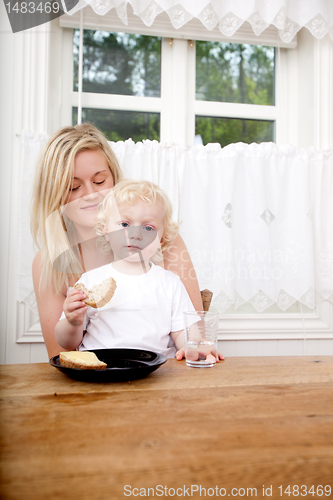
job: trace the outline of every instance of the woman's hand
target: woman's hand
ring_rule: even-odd
[[[224,356],[213,348],[209,351],[207,350],[207,346],[203,346],[202,348],[198,347],[197,349],[191,349],[191,360],[195,361],[201,359],[207,359],[207,361],[214,361],[216,358],[216,363],[220,360],[224,360]],[[185,358],[185,348],[184,329],[176,332],[171,332],[171,337],[174,342],[177,349],[175,356],[178,361]]]
[[[217,350],[217,358],[215,355],[215,353],[211,352],[208,356],[206,351],[203,355],[207,356],[206,359],[208,361],[213,361],[216,359],[216,362],[219,362],[219,360],[224,360],[224,356],[219,352]],[[177,351],[175,355],[175,356],[178,362],[184,358],[185,358],[185,348],[183,347]],[[191,360],[195,361],[199,359],[200,355],[200,351],[196,351],[195,354],[195,359],[190,358],[192,359]]]
[[[84,321],[85,314],[88,308],[82,300],[88,297],[82,291],[75,289],[69,291],[66,300],[65,298],[63,309],[68,322],[73,326],[81,326]]]

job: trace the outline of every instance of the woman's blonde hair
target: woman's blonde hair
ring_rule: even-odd
[[[104,154],[112,175],[114,184],[118,183],[122,176],[120,167],[116,157],[103,134],[95,127],[87,122],[79,125],[63,127],[51,136],[41,152],[36,168],[32,199],[31,220],[31,232],[35,245],[41,250],[42,264],[42,284],[52,284],[56,292],[59,292],[70,275],[76,276],[83,272],[80,259],[73,247],[73,242],[69,242],[66,231],[71,221],[67,220],[65,224],[61,206],[65,206],[71,189],[71,185],[74,168],[74,161],[77,154],[86,150],[99,150]],[[59,257],[55,266],[56,255]]]
[[[148,181],[138,181],[127,179],[121,181],[110,190],[99,207],[97,218],[98,221],[95,230],[99,238],[101,249],[105,251],[109,251],[109,244],[106,238],[109,219],[111,211],[113,206],[119,206],[123,204],[135,205],[140,199],[152,205],[160,202],[164,210],[164,232],[161,241],[161,251],[162,255],[158,255],[154,256],[154,260],[158,261],[161,257],[165,255],[179,232],[179,224],[172,220],[172,205],[167,195],[160,187],[153,183]]]

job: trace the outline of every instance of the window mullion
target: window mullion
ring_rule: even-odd
[[[159,113],[161,110],[161,98],[149,97],[131,96],[115,94],[107,94],[83,92],[82,95],[82,108],[106,109],[124,111],[151,112],[155,112]],[[78,92],[72,91],[72,106],[78,106],[79,96]]]
[[[191,48],[187,40],[162,38],[162,49],[161,90],[162,105],[161,124],[161,142],[176,142],[180,144],[186,145],[188,140],[188,124],[187,119],[188,115],[189,69],[188,61],[190,57]]]
[[[236,103],[205,101],[195,101],[195,114],[201,116],[227,117],[228,118],[253,119],[260,120],[276,120],[277,116],[277,110],[276,106],[270,106],[250,104]]]

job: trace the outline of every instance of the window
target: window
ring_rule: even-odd
[[[274,88],[275,78],[275,49],[271,47],[255,46],[246,44],[224,43],[205,41],[197,41],[196,46],[196,101],[212,101],[218,103],[241,103],[274,106],[275,102]],[[215,116],[197,116],[195,125],[196,135],[200,137],[203,144],[218,142],[222,147],[228,144],[241,141],[246,143],[274,141],[274,120],[264,120],[233,118],[223,116],[224,112],[223,107],[217,106]]]
[[[119,33],[113,33],[95,30],[84,30],[83,41],[83,63],[82,86],[83,92],[89,94],[91,106],[84,106],[82,110],[82,120],[94,123],[111,141],[125,140],[130,137],[136,142],[143,139],[160,140],[160,114],[148,111],[122,110],[110,109],[104,94],[143,97],[160,97],[161,79],[161,39],[157,37]],[[79,30],[75,29],[73,33],[73,60],[74,64],[73,73],[73,90],[77,92],[78,88],[78,72]],[[77,123],[77,107],[73,107],[72,114],[73,123]],[[130,100],[127,107],[131,107]]]
[[[228,102],[269,105],[274,105],[275,101],[274,88],[275,49],[272,47],[256,46],[245,44],[211,42],[206,41],[197,41],[196,46],[196,99],[206,101]]]
[[[277,115],[275,101],[275,49],[271,47],[208,41],[191,41],[133,34],[119,33],[84,29],[83,34],[82,106],[82,120],[91,122],[101,129],[109,140],[117,141],[132,138],[135,142],[147,139],[169,142],[176,141],[191,145],[196,141],[204,144],[216,142],[223,146],[236,142],[253,142],[274,141]],[[79,29],[73,29],[73,77],[72,116],[73,124],[77,121],[78,62]]]

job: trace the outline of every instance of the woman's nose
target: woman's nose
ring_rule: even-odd
[[[85,185],[87,186],[84,186],[84,192],[83,197],[85,200],[89,200],[97,198],[99,195],[98,196],[98,191],[95,190],[93,186],[89,185]]]

